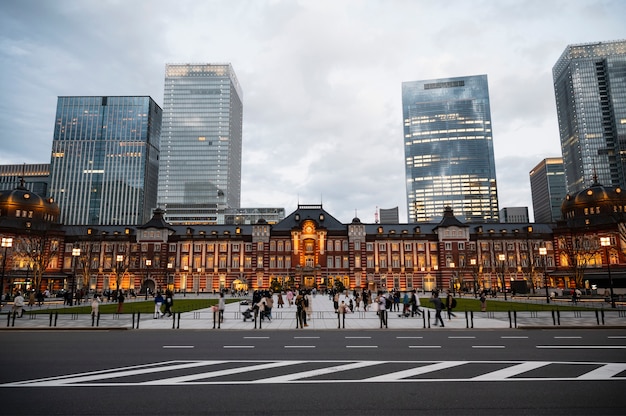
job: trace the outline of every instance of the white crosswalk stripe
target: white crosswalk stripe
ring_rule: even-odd
[[[144,386],[220,384],[247,384],[318,383],[433,382],[454,381],[458,382],[564,380],[582,382],[600,380],[626,381],[626,363],[586,362],[506,361],[357,361],[249,360],[201,360],[197,361],[170,361],[96,371],[0,384],[0,388],[6,387],[135,386]],[[559,369],[565,366],[572,366],[580,373],[572,376],[576,371],[567,372],[568,376],[558,377]],[[445,369],[449,378],[442,378],[439,373]],[[504,368],[493,370],[494,363]],[[399,365],[405,368],[394,372]],[[484,370],[484,374],[476,375],[479,370]],[[541,369],[539,373],[532,372]]]

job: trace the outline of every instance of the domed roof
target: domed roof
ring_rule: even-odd
[[[54,202],[53,198],[46,198],[30,191],[24,187],[23,184],[11,190],[0,191],[0,216],[9,219],[19,220],[33,224],[37,222],[50,222],[55,223],[59,220],[60,210],[59,205]]]
[[[589,225],[590,221],[595,223],[599,222],[614,221],[613,217],[615,213],[624,213],[626,209],[626,193],[619,187],[604,186],[596,181],[590,187],[579,192],[567,195],[561,206],[562,217],[570,222],[574,221],[578,223],[582,219],[585,225]]]

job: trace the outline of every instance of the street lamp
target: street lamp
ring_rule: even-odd
[[[1,306],[2,297],[4,294],[3,287],[4,289],[4,279],[6,262],[7,252],[8,248],[12,247],[13,242],[13,238],[9,237],[3,237],[1,240],[1,245],[4,249],[3,263],[2,268],[2,273],[0,279],[0,304]]]
[[[70,307],[71,305],[72,307],[75,294],[76,286],[76,265],[78,257],[81,255],[81,249],[79,248],[73,248],[72,250],[73,264],[73,280],[71,292]]]
[[[124,256],[120,254],[119,253],[116,257],[116,278],[117,280],[116,285],[118,293],[119,294],[121,290],[120,285],[121,287],[121,279],[119,273],[120,267],[121,269],[121,264],[124,260]]]
[[[539,253],[542,258],[543,262],[544,270],[544,284],[546,295],[546,301],[549,305],[550,301],[550,298],[548,290],[547,275],[547,248],[545,247],[540,247],[539,249]]]
[[[610,237],[600,237],[601,244],[604,248],[605,252],[605,256],[607,260],[607,269],[610,289],[611,303],[611,308],[616,308],[613,291],[613,283],[610,268],[610,260],[608,254],[608,248],[611,244]]]
[[[507,300],[506,284],[505,277],[505,264],[506,256],[503,254],[499,254],[498,257],[501,264],[502,283],[505,301]]]
[[[471,258],[473,259],[470,259],[470,265],[472,266],[473,286],[473,290],[475,298],[477,297],[477,261],[475,258]]]
[[[146,259],[145,262],[147,273],[144,286],[145,294],[145,300],[149,299],[148,298],[148,281],[150,276],[150,272],[149,269],[152,264],[152,260],[150,259]]]

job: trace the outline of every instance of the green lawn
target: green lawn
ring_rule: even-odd
[[[513,301],[496,300],[491,298],[487,298],[487,311],[497,312],[518,311],[541,311],[564,310],[594,310],[587,307],[580,307],[565,305],[554,303],[547,304],[543,303],[517,302]],[[457,304],[455,311],[472,311],[477,312],[481,311],[480,300],[472,298],[456,298]],[[420,302],[421,306],[431,308],[433,305],[428,298],[420,298]],[[597,308],[602,308],[603,304],[598,302]],[[445,303],[445,299],[441,300]]]
[[[188,312],[196,310],[208,308],[218,303],[218,299],[194,299],[174,298],[173,312]],[[58,312],[60,314],[90,314],[91,310],[90,301],[79,306],[71,307],[64,307],[36,310],[29,311],[25,309],[25,313],[46,314]],[[125,302],[122,313],[127,314],[137,313],[137,312],[150,314],[154,313],[154,309],[155,305],[153,300],[141,301]],[[112,314],[117,312],[118,303],[105,303],[100,303],[99,310],[101,314]],[[238,299],[226,299],[226,303],[238,302]]]

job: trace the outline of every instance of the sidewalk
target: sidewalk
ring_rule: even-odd
[[[255,322],[250,320],[244,322],[241,312],[249,306],[233,302],[226,305],[223,324],[214,323],[214,314],[210,308],[154,319],[152,315],[125,314],[117,315],[101,315],[99,323],[93,322],[90,315],[64,314],[55,315],[45,314],[25,314],[13,322],[6,314],[0,315],[0,330],[23,329],[95,329],[137,329],[141,330],[158,329],[181,329],[204,330],[218,328],[224,330],[255,330]],[[387,329],[418,329],[430,328],[437,330],[474,328],[479,329],[536,328],[548,327],[553,328],[592,327],[600,328],[617,327],[626,328],[626,310],[608,310],[599,315],[596,311],[562,311],[557,314],[549,312],[517,312],[516,314],[503,312],[476,312],[472,313],[456,310],[455,315],[451,320],[447,320],[447,312],[442,312],[445,328],[434,326],[435,310],[422,307],[423,316],[408,318],[401,317],[399,312],[389,311]],[[328,296],[319,294],[313,297],[311,318],[306,319],[308,326],[301,330],[337,329],[339,327],[352,330],[363,330],[380,329],[380,321],[375,311],[358,311],[345,315],[345,321],[334,312],[333,304]],[[296,307],[286,305],[282,308],[273,307],[271,320],[256,321],[256,330],[273,330],[296,329]],[[428,321],[430,315],[430,326]]]

